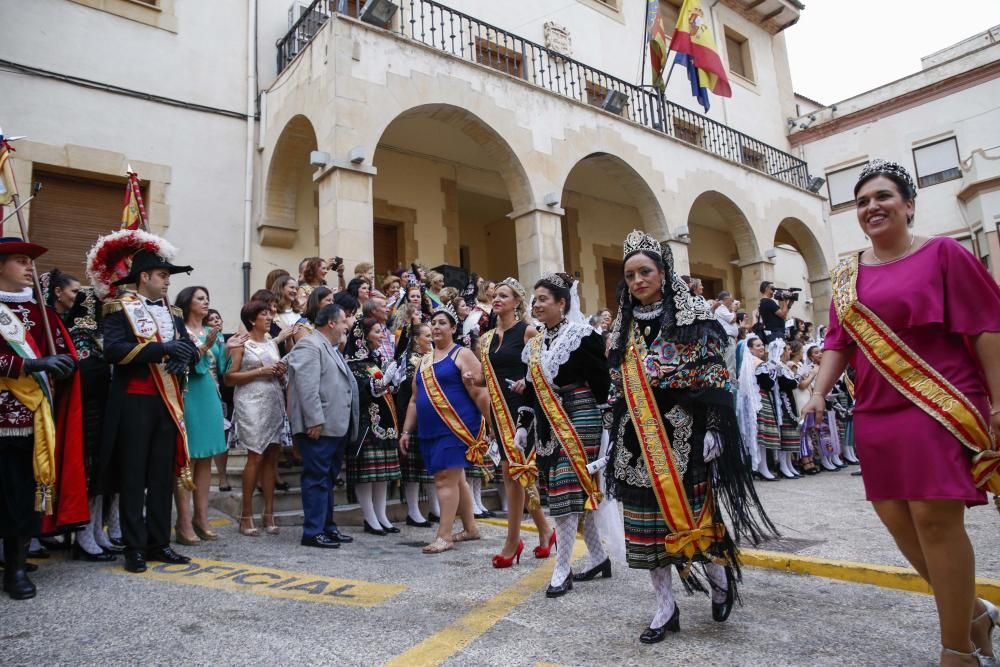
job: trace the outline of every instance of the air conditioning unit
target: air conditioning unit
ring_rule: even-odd
[[[288,30],[300,19],[302,15],[306,13],[311,3],[303,0],[296,0],[288,7]]]

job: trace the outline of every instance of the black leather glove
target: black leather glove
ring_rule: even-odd
[[[43,357],[36,359],[25,359],[23,363],[24,373],[44,372],[49,374],[58,379],[62,379],[70,376],[76,368],[76,362],[71,356],[63,354]]]
[[[186,365],[192,360],[198,349],[186,338],[169,341],[163,344],[164,350],[169,357],[171,361]]]

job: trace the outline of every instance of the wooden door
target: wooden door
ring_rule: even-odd
[[[611,313],[613,317],[617,315],[618,302],[617,299],[617,290],[618,286],[622,280],[623,272],[623,261],[604,258],[602,261],[604,284],[603,288],[604,298],[604,305]]]
[[[399,225],[390,221],[376,220],[373,225],[374,247],[374,258],[375,272],[377,276],[384,276],[396,270],[399,262]]]
[[[125,187],[124,178],[120,184],[52,173],[36,172],[33,179],[42,183],[43,188],[31,205],[29,233],[32,241],[49,249],[37,260],[38,271],[43,272],[57,268],[77,278],[86,285],[88,281],[85,274],[86,254],[100,236],[120,229]]]

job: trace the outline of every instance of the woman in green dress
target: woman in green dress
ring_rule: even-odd
[[[175,495],[178,516],[175,541],[187,545],[196,544],[202,540],[215,540],[219,536],[210,529],[207,513],[209,489],[211,482],[211,459],[227,450],[219,380],[228,370],[228,357],[225,346],[219,336],[221,329],[205,327],[203,322],[208,314],[210,302],[208,289],[198,286],[184,288],[177,296],[175,306],[181,309],[188,333],[197,346],[200,358],[189,374],[184,399],[184,413],[189,452],[192,460],[195,485],[194,496],[194,510],[192,518],[190,493],[178,485]]]

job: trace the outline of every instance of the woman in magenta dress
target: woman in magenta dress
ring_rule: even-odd
[[[1000,490],[1000,476],[996,469],[994,435],[1000,431],[1000,289],[976,258],[953,239],[916,237],[911,231],[916,190],[909,174],[898,164],[875,159],[864,167],[855,188],[858,221],[873,246],[833,269],[834,296],[822,367],[805,412],[822,419],[826,396],[849,362],[856,370],[855,437],[864,472],[866,495],[906,558],[933,588],[938,611],[941,639],[940,665],[996,665],[989,634],[998,618],[997,607],[976,598],[974,552],[964,526],[965,508],[986,503],[986,489]],[[904,388],[943,386],[959,400],[922,400],[912,391],[904,395]],[[942,424],[963,416],[979,439],[956,435]],[[902,354],[917,374],[903,375]],[[908,386],[906,380],[930,379]]]

